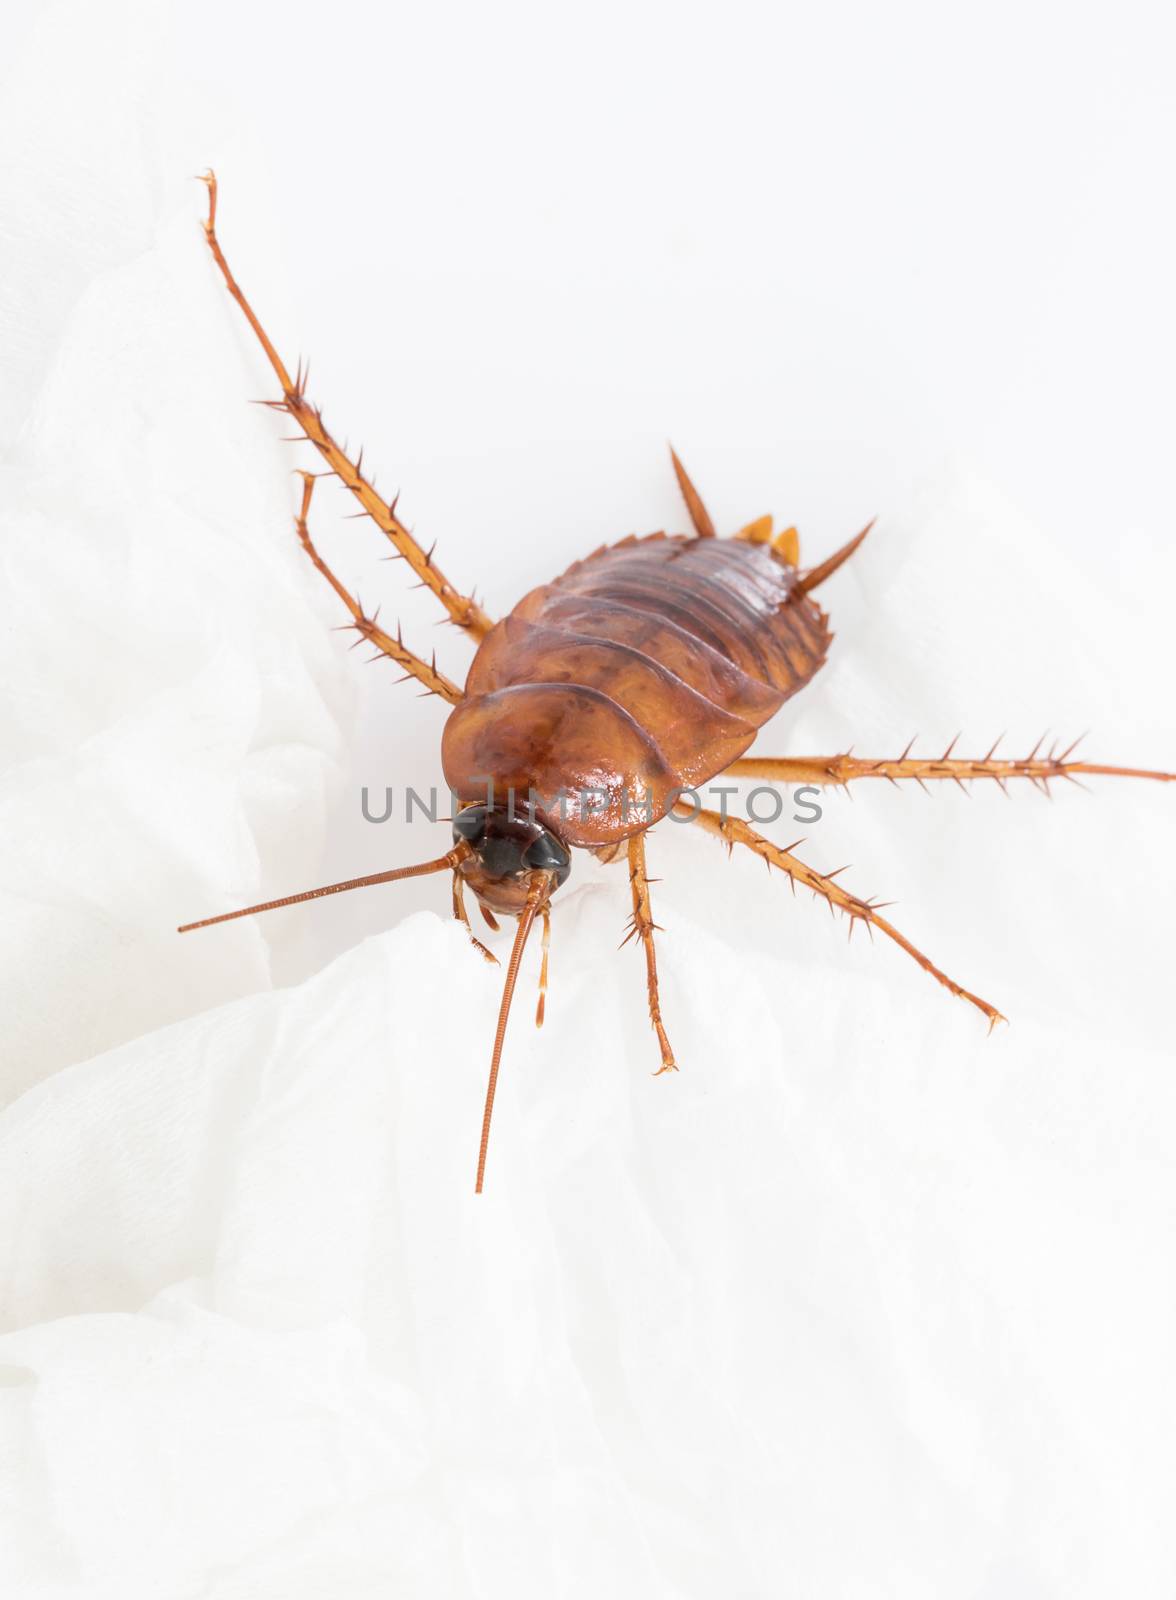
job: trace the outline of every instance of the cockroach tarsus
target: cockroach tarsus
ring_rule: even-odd
[[[452,584],[363,472],[362,453],[353,461],[306,397],[307,371],[301,364],[292,378],[233,276],[216,235],[217,182],[209,171],[206,239],[230,293],[248,321],[281,385],[282,399],[261,402],[290,416],[325,462],[325,473],[305,472],[295,530],[307,555],[350,613],[350,629],[452,707],[442,737],[443,773],[458,802],[451,850],[434,860],[325,886],[185,925],[182,932],[348,890],[444,871],[452,872],[453,911],[485,958],[497,959],[473,934],[463,899],[468,886],[492,928],[496,912],[517,918],[494,1039],[479,1147],[476,1190],[481,1193],[500,1061],[519,965],[536,918],[544,924],[538,1024],[545,1008],[550,897],[569,875],[573,848],[628,863],[632,913],[624,944],[636,939],[644,953],[650,1017],[665,1074],[678,1069],[661,1014],[644,834],[669,813],[689,818],[728,846],[747,848],[850,920],[886,935],[950,992],[980,1010],[991,1028],[1004,1019],[995,1007],[949,978],[884,916],[881,902],[859,898],[836,881],[840,872],[822,874],[736,816],[685,805],[681,796],[720,774],[777,783],[845,786],[869,779],[916,783],[1025,780],[1047,791],[1051,779],[1109,775],[1171,781],[1174,774],[1089,763],[1036,748],[1023,760],[957,757],[952,743],[938,760],[915,758],[910,744],[899,758],[746,756],[761,726],[821,668],[831,639],[825,616],[811,596],[861,545],[872,523],[819,565],[802,570],[796,528],[776,532],[767,516],[722,539],[677,454],[670,454],[693,532],[682,535],[655,534],[602,547],[549,584],[533,589],[498,623]],[[309,516],[317,476],[336,476],[477,650],[463,688],[379,625],[322,559],[310,535]]]

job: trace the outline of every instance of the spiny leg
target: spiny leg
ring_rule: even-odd
[[[487,961],[493,964],[499,964],[498,957],[485,946],[473,933],[464,902],[464,881],[459,872],[454,871],[452,883],[453,916],[464,925],[471,942]]]
[[[999,739],[984,758],[977,760],[953,757],[954,739],[940,759],[911,758],[913,739],[899,758],[891,760],[870,760],[847,753],[826,757],[767,758],[754,757],[737,760],[727,771],[727,775],[801,784],[848,786],[850,782],[865,779],[885,779],[895,784],[910,779],[925,787],[929,780],[952,780],[962,787],[972,779],[993,779],[1004,791],[1010,779],[1026,779],[1047,793],[1050,780],[1061,779],[1077,782],[1081,776],[1118,776],[1166,782],[1176,781],[1173,773],[1068,760],[1080,739],[1058,754],[1055,746],[1045,755],[1040,754],[1042,738],[1026,759],[994,759]]]
[[[701,498],[672,446],[671,456],[674,469],[694,530],[699,537],[715,537],[715,526]]]
[[[662,1064],[655,1075],[678,1069],[662,1022],[653,934],[658,927],[652,917],[646,868],[643,835],[635,834],[627,842],[633,910],[629,931],[622,943],[622,948],[635,936],[639,937],[644,947],[647,972],[647,984],[650,1019],[658,1039]]]
[[[729,851],[737,843],[746,846],[772,866],[785,872],[794,886],[799,883],[827,901],[831,908],[842,911],[852,922],[860,920],[870,928],[876,928],[900,946],[926,971],[953,994],[969,1002],[987,1017],[990,1029],[998,1022],[1006,1020],[996,1008],[958,984],[939,969],[885,918],[880,915],[878,903],[859,899],[834,881],[841,870],[824,876],[792,855],[793,846],[782,848],[767,839],[740,818],[702,809],[692,813],[690,806],[680,804],[677,809],[727,844]]]
[[[283,399],[265,403],[292,416],[303,433],[392,544],[398,556],[406,560],[421,584],[435,594],[447,611],[451,620],[479,641],[493,624],[473,597],[460,594],[432,560],[432,550],[425,552],[396,514],[396,505],[385,502],[362,472],[362,451],[354,463],[326,429],[321,410],[309,404],[305,397],[307,374],[301,367],[292,378],[230,270],[216,235],[217,180],[211,171],[203,176],[209,195],[209,212],[204,227],[207,241],[229,291],[245,315],[281,385]]]
[[[352,626],[357,633],[376,647],[379,652],[406,669],[406,674],[420,681],[428,692],[437,694],[454,705],[462,698],[461,690],[437,668],[435,658],[429,663],[408,650],[399,634],[394,638],[378,626],[377,616],[367,617],[358,599],[352,596],[321,557],[311,539],[308,526],[308,516],[316,478],[314,473],[301,471],[304,486],[301,505],[295,523],[300,540],[311,561],[341,599],[353,617]]]

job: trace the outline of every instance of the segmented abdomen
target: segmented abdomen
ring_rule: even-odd
[[[512,786],[533,781],[539,790],[589,784],[618,798],[605,820],[572,830],[572,842],[597,843],[635,831],[620,802],[634,784],[658,796],[657,813],[675,785],[695,786],[722,770],[750,746],[759,727],[821,667],[831,638],[821,609],[797,588],[797,573],[763,545],[727,539],[656,535],[605,547],[526,597],[486,635],[470,668],[464,700],[451,717],[443,750],[450,782],[470,767]]]
[[[551,681],[550,672],[559,668],[561,650],[573,656],[580,641],[596,640],[607,647],[580,662],[585,673],[574,680],[609,693],[624,693],[634,651],[669,682],[674,678],[703,697],[711,708],[757,729],[785,700],[811,679],[824,660],[830,638],[825,617],[816,604],[796,589],[797,570],[781,562],[766,545],[730,539],[654,536],[609,546],[571,567],[560,579],[523,597],[506,622],[520,648],[492,652],[492,658],[475,661],[468,689],[502,687],[509,683]],[[666,719],[655,716],[643,726],[660,743],[669,730]],[[544,629],[529,641],[519,622]]]
[[[655,534],[598,550],[548,585],[531,591],[482,643],[466,684],[467,694],[481,694],[524,683],[570,683],[605,694],[636,720],[683,782],[699,782],[720,770],[750,745],[757,729],[822,666],[830,638],[823,612],[797,586],[797,571],[772,554],[770,547],[734,539],[671,538]]]

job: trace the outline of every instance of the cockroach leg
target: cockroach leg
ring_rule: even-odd
[[[463,923],[472,944],[490,964],[499,964],[498,957],[473,934],[464,902],[464,881],[458,871],[453,873],[452,888],[453,912],[455,918]]]
[[[744,758],[733,763],[724,775],[799,784],[847,786],[851,782],[867,779],[885,779],[895,784],[907,779],[923,786],[931,780],[951,780],[962,787],[971,780],[989,779],[1005,789],[1009,780],[1024,779],[1048,793],[1049,782],[1059,779],[1078,782],[1082,776],[1116,776],[1166,782],[1176,781],[1173,773],[1068,760],[1079,740],[1059,754],[1054,746],[1046,755],[1039,754],[1042,740],[1025,759],[993,759],[999,740],[982,760],[953,757],[955,739],[939,759],[911,758],[913,739],[898,759],[874,760],[843,754],[828,757]]]
[[[428,692],[434,693],[454,705],[463,697],[458,687],[437,669],[435,662],[427,663],[408,649],[403,643],[399,630],[395,639],[379,627],[376,616],[367,616],[358,600],[352,596],[321,557],[311,539],[308,526],[308,516],[317,474],[302,470],[303,486],[302,502],[295,523],[300,540],[311,561],[341,599],[353,617],[352,626],[359,636],[369,642],[382,654],[406,669],[406,673],[423,684]]]
[[[548,982],[550,938],[550,905],[545,903],[542,907],[540,913],[543,923],[541,951],[541,961],[538,998],[535,1019],[536,1027],[542,1027],[545,1016],[545,1005]]]
[[[996,1008],[958,984],[939,969],[885,918],[880,915],[878,902],[861,900],[834,881],[838,873],[822,875],[792,854],[792,847],[782,848],[767,839],[740,818],[703,809],[693,813],[693,820],[732,848],[736,843],[745,846],[788,876],[794,887],[798,883],[822,898],[834,909],[883,933],[901,947],[927,972],[952,993],[980,1010],[988,1020],[990,1031],[999,1022],[1007,1020]],[[680,805],[679,810],[684,817],[691,815],[691,807]]]
[[[694,530],[699,537],[715,537],[715,526],[703,502],[676,453],[671,446],[671,456],[674,469]]]
[[[662,1064],[654,1075],[678,1069],[662,1022],[654,942],[654,930],[661,931],[653,921],[649,893],[649,882],[646,872],[643,834],[635,834],[628,839],[627,844],[633,913],[623,945],[635,936],[640,938],[645,953],[649,1012],[651,1022],[658,1039]]]
[[[216,235],[217,181],[211,170],[201,178],[208,188],[209,208],[204,228],[206,239],[228,289],[249,322],[281,386],[283,399],[264,403],[289,414],[336,475],[393,546],[396,554],[406,560],[422,586],[436,595],[452,621],[479,641],[490,629],[492,622],[473,597],[460,594],[436,565],[431,550],[426,552],[396,515],[395,503],[385,502],[362,472],[361,457],[353,462],[326,429],[321,410],[308,402],[305,395],[307,375],[300,363],[297,374],[292,377],[231,272]]]

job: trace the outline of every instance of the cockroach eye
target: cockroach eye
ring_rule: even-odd
[[[455,842],[463,840],[476,846],[486,832],[487,808],[483,806],[472,806],[461,811],[453,818],[453,835]]]
[[[570,857],[568,852],[558,839],[549,833],[544,833],[529,845],[523,854],[523,862],[526,867],[535,870],[545,870],[558,873],[570,867]]]
[[[470,853],[460,868],[461,874],[481,896],[491,886],[507,886],[508,909],[515,909],[513,902],[529,873],[541,872],[550,875],[549,893],[563,884],[571,873],[571,856],[563,841],[541,822],[529,806],[492,807],[477,804],[458,811],[453,823],[455,841],[470,846]]]
[[[493,834],[485,838],[477,847],[478,858],[483,868],[491,877],[504,878],[520,872],[522,866],[523,850],[519,840],[503,834]]]

